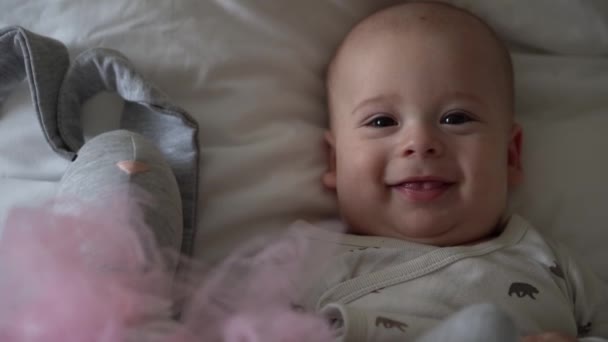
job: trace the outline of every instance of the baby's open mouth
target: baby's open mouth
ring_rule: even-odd
[[[434,200],[438,198],[446,192],[455,183],[441,180],[412,180],[397,184],[392,187],[405,197],[408,201],[417,202],[426,202]]]
[[[422,191],[432,190],[439,189],[445,187],[449,185],[449,183],[440,181],[415,181],[411,182],[405,182],[400,184],[401,187],[413,190]]]

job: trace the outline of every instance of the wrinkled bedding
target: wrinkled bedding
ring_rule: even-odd
[[[65,42],[72,57],[92,47],[106,47],[122,51],[143,75],[198,121],[201,154],[197,230],[194,255],[203,261],[222,258],[240,242],[258,234],[282,231],[296,219],[317,220],[337,215],[332,195],[324,191],[319,180],[324,167],[323,130],[326,123],[323,82],[324,67],[341,38],[358,19],[393,1],[362,0],[266,1],[205,0],[201,1],[128,0],[84,1],[5,0],[0,3],[0,27],[18,25]],[[516,70],[517,116],[524,126],[524,164],[527,182],[514,196],[512,204],[541,230],[560,238],[608,281],[608,228],[608,184],[604,181],[608,170],[608,158],[603,155],[608,142],[608,95],[608,3],[602,0],[578,2],[563,0],[539,0],[532,2],[491,2],[483,0],[452,0],[454,4],[468,8],[486,19],[511,46]],[[53,194],[68,162],[51,152],[38,125],[25,83],[9,96],[0,110],[0,221],[12,206],[39,203]],[[88,136],[117,127],[117,116],[124,104],[113,95],[101,93],[86,104],[82,114]]]

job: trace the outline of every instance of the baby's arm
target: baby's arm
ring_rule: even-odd
[[[579,341],[577,338],[572,336],[561,333],[555,332],[548,332],[546,333],[538,334],[526,336],[521,339],[521,342],[575,342]]]
[[[578,329],[578,341],[592,342],[597,341],[608,341],[608,284],[603,282],[585,265],[578,262],[570,256],[562,257],[563,265],[567,265],[564,270],[564,275],[569,287],[568,289],[574,306],[574,313],[577,321]],[[560,248],[557,252],[563,255],[564,248]]]
[[[415,342],[433,342],[437,341],[450,342],[484,342],[488,341],[499,342],[518,342],[517,331],[514,323],[510,317],[496,306],[489,304],[478,304],[466,308],[454,314],[446,320],[420,338]]]

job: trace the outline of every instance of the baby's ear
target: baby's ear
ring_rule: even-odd
[[[337,178],[336,175],[336,162],[335,143],[335,139],[331,131],[326,131],[324,135],[324,139],[328,148],[327,169],[323,175],[322,180],[324,186],[329,189],[334,190],[336,189]]]
[[[519,124],[515,123],[511,129],[510,138],[508,149],[508,182],[510,186],[515,186],[520,184],[523,180],[523,170],[521,160],[522,138],[522,129]]]

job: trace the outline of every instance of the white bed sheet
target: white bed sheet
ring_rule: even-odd
[[[280,231],[295,219],[322,219],[337,215],[332,196],[323,190],[319,181],[324,165],[322,134],[326,121],[323,84],[323,69],[341,38],[358,19],[393,1],[363,0],[246,0],[116,0],[94,1],[58,0],[5,0],[0,3],[0,26],[19,24],[32,31],[58,39],[67,45],[72,56],[86,49],[101,46],[116,49],[125,54],[144,75],[199,121],[201,144],[199,222],[195,256],[208,261],[223,256],[239,242],[259,233]],[[608,184],[603,180],[608,171],[608,159],[602,155],[608,143],[608,65],[608,2],[602,1],[537,0],[530,2],[455,0],[453,2],[485,17],[513,47],[517,82],[517,115],[525,127],[524,153],[527,182],[518,193],[516,206],[541,229],[562,238],[608,281],[607,226]],[[15,91],[0,111],[0,220],[12,205],[36,203],[52,195],[67,162],[52,154],[44,140],[24,86]],[[110,96],[85,109],[89,131],[111,127],[117,104]],[[105,115],[100,121],[89,119]]]

